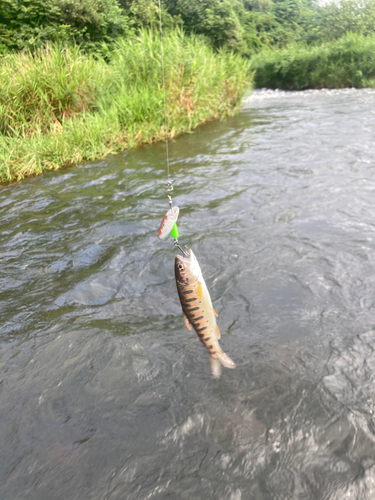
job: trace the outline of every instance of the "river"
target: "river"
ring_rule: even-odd
[[[174,276],[174,250],[172,238],[160,242],[156,232],[168,206],[165,188],[166,180],[165,144],[155,144],[92,163],[51,173],[0,188],[0,402],[0,500],[189,500],[193,499],[240,500],[372,500],[375,495],[375,303],[375,91],[347,89],[296,92],[256,91],[244,101],[242,112],[224,122],[210,122],[170,143],[174,201],[180,208],[180,243],[193,249],[199,261],[218,316],[222,349],[238,364],[235,370],[224,369],[220,380],[212,379],[208,356],[195,333],[184,327]]]

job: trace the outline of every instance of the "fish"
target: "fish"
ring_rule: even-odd
[[[189,330],[195,330],[202,343],[208,350],[212,373],[214,378],[220,378],[222,366],[232,369],[236,368],[235,363],[223,351],[220,346],[218,341],[221,337],[219,328],[216,321],[217,314],[213,307],[210,295],[205,282],[198,262],[192,250],[188,249],[188,256],[176,255],[175,262],[175,274],[177,289],[183,312],[184,321],[186,326]]]

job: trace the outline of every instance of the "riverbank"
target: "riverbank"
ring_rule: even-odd
[[[161,77],[160,41],[151,32],[143,31],[139,36],[120,41],[115,49],[102,56],[84,54],[77,47],[62,49],[56,46],[47,47],[34,55],[23,53],[9,55],[0,60],[0,182],[6,182],[95,159],[142,144],[161,140],[165,137],[163,95]],[[180,30],[164,36],[164,45],[168,122],[171,136],[190,131],[203,122],[233,114],[239,106],[244,93],[251,83],[248,61],[226,50],[216,53],[201,39],[184,35]]]
[[[259,88],[267,87],[273,89],[299,90],[315,88],[338,88],[353,87],[358,88],[375,87],[375,35],[367,36],[351,34],[336,41],[327,43],[312,47],[296,46],[281,50],[269,50],[263,51],[255,56],[252,61],[252,68],[255,72],[255,86]]]

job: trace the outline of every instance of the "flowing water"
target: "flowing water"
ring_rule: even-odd
[[[1,317],[0,348],[0,500],[117,500],[176,499],[256,500],[291,499],[369,500],[375,497],[375,90],[320,91],[295,92],[255,91],[239,115],[224,122],[213,122],[175,140],[170,147],[175,202],[180,208],[180,243],[190,245],[198,258],[215,307],[222,335],[221,346],[237,364],[237,370],[224,370],[219,381],[211,377],[208,355],[195,334],[184,327],[174,279],[174,254],[172,238],[159,242],[156,231],[168,206],[166,195],[165,145],[157,144],[88,164],[0,188],[0,311]]]

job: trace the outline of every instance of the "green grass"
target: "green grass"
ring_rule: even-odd
[[[252,68],[255,72],[255,87],[275,88],[293,90],[298,90],[314,88],[375,87],[375,35],[367,36],[350,34],[336,41],[312,47],[304,47],[300,46],[290,47],[284,50],[272,50],[263,51],[254,57],[252,61]]]
[[[120,41],[115,49],[108,52],[105,58],[82,53],[77,47],[62,49],[56,46],[50,46],[34,54],[22,53],[5,56],[0,61],[0,181],[4,182],[21,179],[26,176],[103,157],[110,153],[127,149],[143,143],[149,143],[165,138],[164,111],[161,72],[160,41],[151,32],[143,31],[136,37]],[[202,40],[196,37],[187,37],[179,30],[164,37],[164,44],[168,122],[171,136],[191,130],[204,121],[233,114],[240,104],[244,93],[251,83],[250,64],[239,56],[224,50],[216,53]]]

